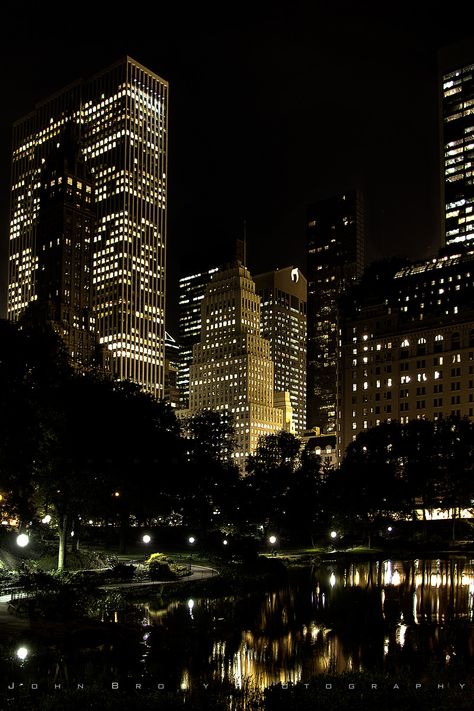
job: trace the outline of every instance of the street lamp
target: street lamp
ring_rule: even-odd
[[[151,536],[148,534],[144,534],[142,538],[143,543],[148,544],[151,542]]]
[[[196,537],[190,536],[188,539],[189,544],[194,544],[196,539],[194,538]]]
[[[22,646],[23,647],[19,647],[16,651],[16,656],[17,656],[19,660],[24,661],[28,655],[29,651],[27,648]]]
[[[22,533],[17,536],[16,542],[18,546],[22,548],[26,547],[29,543],[29,536],[26,534]]]
[[[48,524],[51,522],[52,518],[50,514],[46,514],[42,519],[42,523],[47,524]]]
[[[223,545],[226,546],[228,545],[228,543],[227,539],[224,539],[223,541]]]
[[[337,538],[337,534],[338,535],[336,531],[331,531],[330,534],[330,536],[333,540]]]
[[[272,555],[275,555],[275,545],[277,542],[277,538],[275,535],[271,535],[268,540],[269,540],[269,542],[272,547]]]

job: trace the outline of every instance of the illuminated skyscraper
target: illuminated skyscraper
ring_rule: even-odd
[[[361,193],[353,190],[313,204],[308,211],[307,235],[308,317],[308,393],[307,427],[319,427],[324,434],[335,433],[336,419],[337,341],[338,299],[348,285],[359,278],[363,271],[365,244],[364,211]]]
[[[38,232],[42,167],[57,148],[65,128],[70,125],[79,137],[84,165],[93,182],[94,207],[96,218],[93,237],[92,288],[95,323],[101,342],[110,352],[111,367],[116,378],[132,380],[157,397],[162,397],[164,390],[166,207],[168,83],[128,56],[93,77],[75,82],[36,106],[33,112],[14,125],[13,138],[8,305],[9,319],[17,320],[30,303],[38,299],[39,271]]]
[[[260,436],[281,430],[284,425],[283,410],[274,406],[274,375],[273,364],[270,354],[270,343],[260,335],[260,298],[255,291],[255,284],[248,270],[239,261],[231,266],[218,271],[213,277],[201,302],[201,341],[193,346],[193,359],[190,371],[190,412],[205,409],[224,411],[233,415],[236,434],[236,444],[235,455],[237,462],[243,464],[247,456],[255,451]]]
[[[179,341],[180,345],[178,374],[177,382],[180,393],[180,406],[186,409],[189,405],[189,376],[193,355],[193,345],[200,341],[201,333],[201,303],[213,275],[218,271],[217,266],[209,269],[198,272],[182,277],[179,282]]]
[[[441,85],[442,151],[442,158],[444,223],[445,243],[449,245],[468,241],[472,244],[474,237],[474,62],[474,52],[471,41],[468,45],[459,45],[447,48],[440,53]]]
[[[262,336],[270,342],[271,357],[274,364],[274,391],[289,393],[293,417],[294,431],[301,436],[306,429],[306,386],[307,298],[307,281],[298,268],[287,267],[262,274],[254,277],[257,292],[261,297],[261,318]]]

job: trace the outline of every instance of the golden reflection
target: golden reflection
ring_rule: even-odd
[[[180,688],[182,691],[186,691],[190,689],[190,677],[188,669],[184,669],[182,673],[181,681],[180,684]]]
[[[222,621],[222,625],[214,626],[207,658],[215,680],[231,682],[238,690],[253,686],[261,690],[272,684],[305,681],[314,675],[361,670],[372,665],[373,645],[367,634],[367,628],[379,629],[381,634],[376,640],[378,655],[388,667],[403,654],[418,653],[428,656],[436,650],[450,658],[457,653],[445,640],[445,625],[454,619],[473,621],[474,607],[474,579],[473,562],[447,559],[430,561],[418,560],[414,564],[408,561],[390,560],[344,565],[331,564],[330,568],[321,567],[304,586],[283,589],[262,595],[249,606],[245,627],[235,636],[235,628],[224,623],[233,619],[216,609],[216,601],[195,599],[193,607],[194,620],[190,620],[188,603],[173,603],[165,610],[154,610],[145,606],[151,624],[166,625],[166,617],[180,614],[190,625],[197,624],[203,618]],[[188,662],[178,679],[181,688],[185,690],[190,687],[193,671]],[[229,598],[218,604],[232,607],[235,599]],[[421,625],[431,623],[421,632]]]

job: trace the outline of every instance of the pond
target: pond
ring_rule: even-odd
[[[93,624],[70,631],[66,625],[41,623],[1,634],[1,672],[6,684],[87,684],[91,679],[95,682],[150,686],[184,692],[196,685],[220,681],[237,688],[263,688],[279,682],[306,682],[314,675],[352,671],[385,671],[398,677],[408,669],[417,679],[453,667],[468,669],[474,657],[474,561],[467,558],[428,560],[385,560],[366,562],[328,562],[319,566],[295,571],[289,582],[243,596],[230,595],[216,599],[196,597],[163,605],[156,596],[140,603],[117,605],[112,595],[97,614],[104,626]]]

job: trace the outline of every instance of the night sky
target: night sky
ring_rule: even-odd
[[[474,8],[468,15],[457,2],[418,3],[414,10],[406,3],[315,2],[257,3],[258,10],[245,3],[177,3],[129,4],[112,19],[85,3],[65,5],[53,27],[54,9],[42,4],[40,10],[8,10],[1,43],[4,100],[0,115],[2,314],[5,306],[11,123],[32,109],[35,103],[77,78],[96,72],[127,53],[170,82],[168,233],[168,331],[176,332],[177,278],[186,265],[211,266],[228,258],[246,219],[249,267],[254,273],[295,263],[304,269],[305,209],[309,203],[357,185],[365,190],[369,233],[368,258],[404,253],[413,259],[435,253],[439,245],[439,176],[437,84],[437,48],[467,37],[474,18]]]

